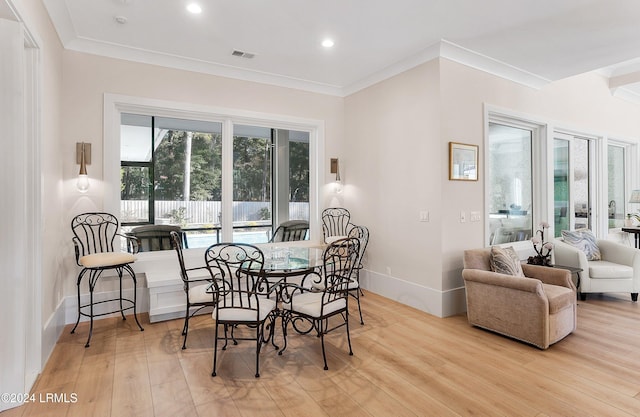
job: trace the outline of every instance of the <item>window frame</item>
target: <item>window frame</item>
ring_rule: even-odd
[[[556,133],[572,135],[592,140],[594,154],[590,159],[593,166],[594,207],[593,232],[598,238],[606,238],[609,232],[608,217],[602,214],[608,212],[608,175],[607,170],[608,144],[625,147],[625,198],[627,202],[632,190],[640,188],[640,138],[628,137],[624,138],[611,136],[586,129],[578,129],[550,119],[517,112],[491,105],[484,104],[484,155],[485,161],[489,161],[489,123],[499,123],[521,128],[537,128],[537,136],[534,132],[533,161],[533,199],[532,206],[533,212],[532,225],[536,226],[544,219],[553,226],[554,201],[553,166],[553,143]],[[486,179],[483,183],[484,207],[485,213],[483,243],[488,246],[490,237],[489,216],[489,189]],[[508,243],[520,252],[533,250],[529,241]],[[625,202],[625,212],[634,211],[640,208],[635,208]],[[488,178],[488,163],[484,163],[484,179]],[[549,235],[553,236],[554,231],[552,228]]]
[[[242,124],[278,129],[304,131],[309,133],[309,196],[310,240],[320,240],[319,214],[320,194],[322,187],[320,182],[324,177],[324,166],[321,162],[324,158],[324,120],[308,119],[284,115],[221,108],[113,94],[105,94],[104,99],[104,207],[107,212],[120,213],[120,135],[121,113],[129,113],[160,117],[185,118],[222,123],[222,171],[233,173],[233,125]],[[222,212],[233,213],[233,175],[223,175],[222,184]],[[222,239],[231,240],[233,235],[233,216],[222,216]]]
[[[483,241],[485,246],[490,246],[491,233],[490,229],[489,204],[490,200],[489,173],[490,150],[489,141],[489,124],[494,123],[521,129],[530,130],[532,143],[531,149],[532,185],[532,201],[531,206],[532,212],[532,233],[536,232],[541,221],[545,220],[548,216],[550,195],[552,196],[553,190],[549,188],[549,169],[547,162],[549,158],[549,152],[548,125],[529,116],[507,111],[489,106],[485,106],[484,129],[484,158],[485,162],[484,167],[484,195],[484,232]],[[518,251],[531,250],[530,240],[512,242],[503,245],[513,246]]]

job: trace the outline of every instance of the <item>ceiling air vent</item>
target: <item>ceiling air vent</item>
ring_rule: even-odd
[[[238,50],[233,50],[232,55],[235,56],[244,58],[249,59],[251,59],[255,57],[255,54],[242,51]]]

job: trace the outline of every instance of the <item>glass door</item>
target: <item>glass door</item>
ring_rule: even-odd
[[[488,183],[489,239],[488,244],[493,245],[527,240],[532,237],[533,167],[533,133],[532,129],[489,122],[489,140]]]
[[[593,229],[594,207],[593,175],[595,140],[587,138],[556,132],[554,137],[554,232],[556,237],[561,235],[562,230]]]
[[[608,204],[608,229],[620,228],[624,226],[625,216],[625,191],[626,187],[625,180],[626,162],[625,151],[625,147],[620,145],[610,145],[608,147]]]

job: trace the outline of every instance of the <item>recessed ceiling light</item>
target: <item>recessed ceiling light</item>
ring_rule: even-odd
[[[322,46],[326,48],[330,48],[334,46],[334,41],[331,39],[326,39],[322,41]]]
[[[192,3],[187,6],[187,9],[190,13],[197,14],[201,13],[202,11],[201,7],[197,4],[196,3]]]

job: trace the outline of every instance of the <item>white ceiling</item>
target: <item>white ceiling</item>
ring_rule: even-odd
[[[613,77],[613,87],[630,87],[634,82],[640,66],[635,60],[640,58],[640,0],[272,0],[197,0],[204,11],[197,16],[186,12],[187,0],[44,0],[61,40],[67,49],[303,89],[330,94],[345,95],[427,60],[442,56],[503,76],[533,87],[540,87],[548,82],[595,70]],[[252,60],[230,55],[234,49],[256,54]],[[329,50],[319,44],[326,36],[335,40],[335,46]],[[116,23],[116,16],[126,17],[126,24]]]

